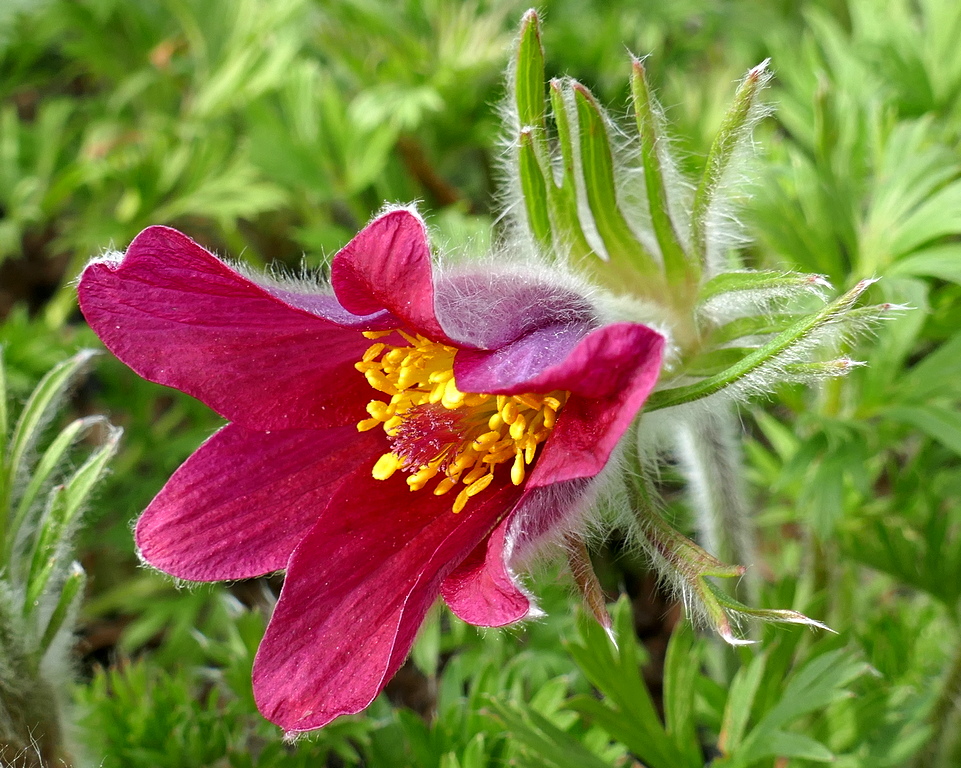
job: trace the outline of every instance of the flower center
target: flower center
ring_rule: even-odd
[[[373,478],[384,481],[400,469],[410,473],[407,482],[412,490],[420,490],[436,477],[440,477],[433,494],[443,495],[463,484],[452,505],[455,513],[462,511],[469,500],[491,484],[497,466],[511,461],[510,477],[514,485],[521,485],[541,443],[546,440],[569,393],[560,390],[545,394],[499,395],[460,392],[454,383],[453,364],[457,349],[422,337],[396,331],[409,345],[396,346],[376,340],[355,367],[364,374],[372,388],[389,396],[389,401],[374,399],[366,406],[369,417],[356,425],[360,432],[382,426],[391,443],[391,452],[382,455],[372,469]],[[381,339],[395,331],[364,332],[369,339]]]

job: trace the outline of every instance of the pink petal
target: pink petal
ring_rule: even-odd
[[[315,526],[292,554],[284,588],[254,663],[254,692],[262,714],[291,733],[320,727],[342,714],[356,713],[368,706],[405,659],[426,611],[437,597],[445,577],[474,550],[515,503],[521,491],[508,482],[496,481],[457,515],[451,511],[452,496],[435,496],[427,489],[412,493],[399,474],[386,481],[374,481],[365,467],[340,486]]]
[[[567,390],[571,393],[526,485],[530,488],[595,475],[602,469],[621,436],[633,420],[657,382],[661,364],[664,340],[660,334],[643,324],[617,323],[597,329],[579,338],[577,328],[564,332],[553,329],[544,329],[527,335],[515,342],[492,352],[460,350],[455,360],[455,378],[460,391],[513,394]]]
[[[258,576],[284,568],[295,546],[307,534],[341,480],[387,448],[383,433],[358,433],[353,426],[324,430],[291,430],[257,433],[230,423],[205,442],[174,474],[139,519],[134,535],[142,558],[151,565],[179,578],[197,581],[220,581]]]
[[[396,210],[375,219],[334,257],[331,267],[331,281],[338,300],[343,307],[357,315],[369,315],[386,310],[409,327],[437,341],[450,341],[435,317],[433,278],[428,241],[422,221],[408,210]]]
[[[349,315],[328,296],[294,294],[258,285],[232,269],[178,231],[163,227],[150,227],[136,237],[121,262],[101,261],[90,264],[82,275],[79,287],[80,306],[88,322],[108,348],[143,378],[181,390],[205,402],[223,416],[252,429],[314,428],[344,425],[361,418],[370,395],[369,387],[354,366],[370,343],[357,330],[381,326],[383,317],[361,318]]]
[[[591,507],[596,499],[598,484],[588,477],[529,489],[501,525],[506,530],[505,539],[510,542],[510,548],[505,554],[508,563],[518,568],[523,568],[530,563],[533,556],[551,543],[560,543],[564,534],[570,532],[579,533],[583,531],[583,522],[585,510]]]
[[[516,622],[528,616],[532,609],[531,599],[521,588],[508,568],[510,554],[506,546],[506,519],[444,580],[441,591],[443,598],[454,613],[464,621],[478,626],[497,627]]]

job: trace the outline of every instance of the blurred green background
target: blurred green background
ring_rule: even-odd
[[[137,565],[130,524],[181,461],[220,424],[212,412],[183,395],[142,381],[106,354],[72,399],[69,415],[103,413],[127,431],[111,472],[87,512],[79,556],[90,577],[78,639],[73,735],[80,764],[112,766],[650,766],[859,766],[961,766],[957,703],[961,688],[961,414],[961,7],[953,0],[629,0],[555,0],[541,4],[548,73],[581,79],[617,117],[628,115],[629,50],[644,56],[686,171],[698,172],[740,75],[769,56],[775,76],[741,215],[753,238],[746,251],[749,264],[823,273],[840,290],[877,275],[876,299],[908,307],[864,339],[843,341],[848,353],[869,365],[814,392],[791,386],[742,415],[750,486],[759,538],[763,606],[799,609],[837,629],[836,637],[798,629],[764,628],[759,645],[736,651],[677,627],[680,610],[614,533],[595,557],[616,609],[624,640],[617,651],[571,607],[577,602],[564,575],[548,567],[533,580],[550,617],[509,631],[477,631],[437,609],[402,674],[366,715],[346,718],[294,745],[256,714],[248,674],[277,580],[184,590]],[[385,203],[417,201],[442,247],[481,252],[498,232],[497,182],[502,160],[498,105],[505,93],[504,70],[524,3],[440,0],[2,0],[0,18],[0,334],[12,400],[21,403],[45,371],[80,348],[100,345],[77,313],[73,280],[89,257],[126,244],[147,224],[174,225],[215,251],[253,264],[319,268]],[[669,468],[662,489],[681,528],[688,519]]]

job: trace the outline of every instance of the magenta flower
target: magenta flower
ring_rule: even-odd
[[[530,616],[536,609],[513,570],[545,537],[571,526],[592,485],[657,381],[664,339],[647,326],[625,322],[602,325],[586,298],[548,279],[475,267],[434,276],[422,221],[408,210],[394,210],[375,220],[333,259],[330,295],[252,281],[173,229],[152,226],[135,239],[124,256],[112,255],[88,265],[79,286],[81,310],[106,346],[143,378],[182,390],[206,403],[229,421],[184,463],[145,511],[136,526],[136,543],[145,562],[178,578],[200,581],[243,579],[286,569],[285,584],[253,666],[254,691],[263,715],[292,733],[312,729],[367,707],[406,658],[425,613],[440,594],[456,615],[475,625],[501,626]]]

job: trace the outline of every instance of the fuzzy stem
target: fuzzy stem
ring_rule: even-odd
[[[745,495],[740,447],[737,437],[736,415],[731,407],[719,405],[696,419],[679,425],[678,453],[689,484],[691,501],[696,512],[698,529],[705,548],[723,562],[750,565],[755,561],[754,532]],[[753,604],[757,602],[756,577],[745,577],[744,584],[747,589],[746,602]]]
[[[64,731],[61,716],[61,702],[57,691],[34,667],[29,655],[22,647],[23,629],[7,604],[0,607],[0,656],[4,663],[0,679],[0,765],[30,768],[45,766],[69,767],[72,763],[64,743]]]

